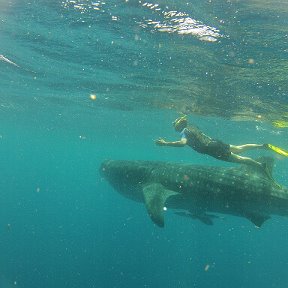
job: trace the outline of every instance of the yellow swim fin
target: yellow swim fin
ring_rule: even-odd
[[[273,151],[283,156],[288,157],[288,151],[281,148],[273,145],[271,144],[267,144],[267,147]]]

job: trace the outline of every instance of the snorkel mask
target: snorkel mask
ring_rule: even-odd
[[[173,125],[176,130],[180,130],[184,129],[187,125],[188,121],[187,119],[187,115],[182,114],[184,115],[182,116],[177,118],[173,123]]]

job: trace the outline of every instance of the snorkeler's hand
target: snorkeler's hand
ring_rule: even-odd
[[[166,145],[166,141],[162,138],[160,138],[156,140],[155,143],[155,144],[159,146],[163,146]]]

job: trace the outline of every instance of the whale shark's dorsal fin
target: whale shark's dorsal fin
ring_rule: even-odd
[[[255,165],[247,165],[243,164],[242,166],[241,164],[241,169],[247,170],[246,171],[250,174],[258,174],[265,178],[269,178],[267,174],[264,170],[264,167],[263,170],[260,166],[259,168]],[[271,175],[271,179],[269,180],[273,180],[272,175],[274,164],[274,159],[270,157],[260,157],[255,160],[261,163],[266,165],[266,169],[267,169],[269,174]]]
[[[174,191],[165,189],[161,184],[157,183],[153,183],[148,185],[143,188],[143,192],[145,204],[147,210],[149,215],[154,223],[160,227],[164,227],[164,206],[166,201],[170,196],[177,195],[178,193]]]

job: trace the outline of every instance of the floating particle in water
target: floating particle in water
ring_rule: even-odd
[[[247,62],[249,63],[247,64],[255,64],[255,60],[253,58],[249,58]]]
[[[209,269],[211,267],[209,266],[211,265],[207,264],[204,269],[206,273]]]
[[[90,94],[90,99],[94,101],[94,100],[98,99],[97,98],[96,94]]]

